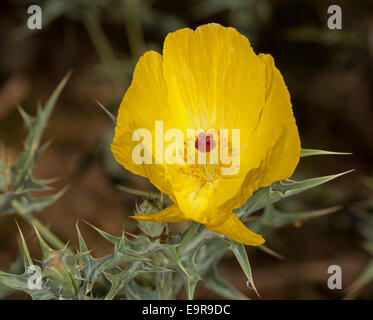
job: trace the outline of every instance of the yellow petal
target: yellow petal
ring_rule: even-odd
[[[288,178],[292,175],[299,161],[301,148],[299,136],[291,105],[290,95],[279,70],[275,67],[273,58],[267,54],[259,54],[260,58],[266,63],[266,101],[260,125],[259,125],[257,137],[261,144],[269,146],[266,152],[266,170],[262,177],[262,185],[268,185],[280,180]],[[272,142],[276,139],[276,143]]]
[[[269,55],[260,54],[259,56],[266,65],[266,84],[265,103],[255,133],[250,139],[253,143],[250,145],[241,145],[241,171],[246,172],[246,176],[242,183],[240,190],[235,196],[228,200],[227,206],[232,205],[234,209],[242,206],[257,188],[268,186],[275,182],[291,177],[299,161],[301,149],[299,135],[292,109],[289,92],[280,73],[274,64],[273,58]],[[258,160],[258,165],[253,165],[254,161],[246,161],[255,156]]]
[[[207,129],[212,128],[219,129],[223,128],[230,129],[234,128],[249,131],[255,126],[264,102],[265,84],[265,68],[261,60],[253,51],[247,38],[242,35],[234,28],[227,28],[217,24],[209,24],[198,27],[194,32],[190,29],[182,29],[169,34],[166,38],[163,51],[163,73],[168,89],[167,103],[172,110],[176,110],[179,115],[175,123],[175,127],[186,127],[192,129],[202,128]]]
[[[155,164],[151,165],[143,164],[141,165],[135,164],[132,158],[132,151],[139,142],[137,141],[132,141],[132,135],[136,129],[147,128],[154,135],[155,120],[161,120],[167,118],[168,113],[165,107],[166,103],[166,86],[161,73],[161,55],[153,51],[149,51],[141,57],[136,66],[132,82],[126,93],[120,106],[115,131],[115,136],[112,144],[111,149],[116,160],[129,171],[141,176],[146,177],[163,192],[172,195],[172,190],[165,176],[164,166]]]
[[[205,225],[208,229],[224,235],[233,240],[239,243],[241,243],[254,246],[261,245],[266,241],[261,235],[257,234],[250,230],[240,221],[236,215],[232,212],[222,224],[216,225],[209,225],[211,224]]]
[[[136,216],[131,216],[131,218],[138,220],[146,221],[163,222],[179,222],[188,221],[182,212],[178,209],[176,205],[171,205],[163,210],[155,213],[138,215]]]

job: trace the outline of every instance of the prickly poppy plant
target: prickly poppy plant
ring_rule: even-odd
[[[139,233],[114,235],[92,226],[100,235],[114,246],[112,253],[101,257],[93,257],[77,225],[78,248],[71,248],[57,237],[36,218],[35,213],[54,203],[62,193],[36,198],[33,193],[48,190],[47,181],[35,179],[31,170],[47,145],[39,145],[50,115],[68,79],[63,80],[34,117],[19,109],[29,131],[22,154],[12,165],[0,158],[0,215],[16,214],[34,227],[42,252],[42,262],[33,261],[21,231],[21,247],[19,257],[9,270],[0,272],[0,297],[5,297],[17,291],[25,292],[35,299],[174,299],[184,286],[187,299],[193,299],[196,286],[200,283],[221,296],[230,299],[247,299],[246,295],[238,291],[219,276],[219,263],[227,251],[232,251],[250,285],[257,292],[245,245],[253,245],[276,258],[282,256],[270,249],[271,243],[262,244],[273,229],[336,211],[336,208],[303,212],[282,212],[274,206],[276,202],[320,185],[340,176],[344,173],[299,181],[289,180],[298,164],[300,158],[319,155],[333,155],[339,153],[310,149],[300,149],[300,142],[288,90],[281,75],[270,55],[255,54],[248,40],[236,30],[209,23],[194,30],[183,29],[169,34],[166,38],[162,54],[151,51],[144,54],[137,64],[131,85],[125,94],[117,117],[109,115],[116,123],[114,140],[110,146],[115,159],[129,171],[147,178],[158,188],[160,192],[145,192],[124,187],[127,191],[143,195],[142,201],[136,206],[134,218],[138,220]],[[185,231],[179,234],[170,234],[168,222],[192,221]],[[252,215],[262,209],[263,213]]]

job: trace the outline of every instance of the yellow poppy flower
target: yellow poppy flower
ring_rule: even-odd
[[[113,142],[111,148],[116,160],[127,169],[136,174],[147,178],[160,190],[168,195],[175,204],[159,212],[132,217],[141,220],[170,222],[195,221],[205,225],[209,229],[246,245],[259,245],[264,243],[263,237],[251,231],[234,214],[233,209],[241,207],[255,190],[291,176],[298,163],[300,155],[300,140],[292,110],[289,93],[282,77],[270,55],[254,53],[247,38],[233,28],[226,28],[216,23],[199,26],[195,31],[187,28],[168,34],[165,40],[162,55],[154,51],[148,51],[139,60],[135,69],[131,85],[127,91],[120,106]],[[156,134],[155,121],[162,121],[164,131],[175,127],[185,133],[188,129],[203,130],[197,137],[195,143],[196,154],[209,154],[222,146],[222,140],[210,134],[208,130],[215,128],[219,134],[224,129],[232,130],[239,129],[240,135],[239,150],[235,150],[228,141],[229,154],[239,151],[239,169],[235,174],[222,175],[223,168],[227,166],[220,161],[214,163],[208,160],[201,164],[194,164],[178,162],[174,164],[161,163],[155,143],[150,149],[150,163],[136,164],[131,156],[135,147],[139,145],[139,139],[133,141],[133,134],[138,129],[144,128],[150,131],[153,138]],[[199,140],[205,142],[205,147],[199,147]]]

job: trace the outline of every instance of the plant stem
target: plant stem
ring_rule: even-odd
[[[193,236],[200,226],[200,224],[195,222],[193,222],[188,229],[184,234],[181,240],[177,249],[179,253],[183,251],[188,245]]]

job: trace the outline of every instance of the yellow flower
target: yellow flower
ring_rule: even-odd
[[[146,52],[138,61],[131,85],[127,91],[120,106],[113,142],[111,148],[116,160],[127,169],[136,174],[147,178],[160,190],[169,195],[174,204],[160,212],[132,217],[141,220],[170,222],[195,221],[205,225],[209,229],[227,236],[237,242],[249,245],[259,245],[264,243],[263,237],[251,231],[234,214],[233,209],[241,207],[255,190],[291,176],[297,165],[300,155],[300,140],[292,110],[289,93],[282,77],[270,55],[254,53],[247,38],[233,28],[227,28],[217,24],[209,24],[198,27],[195,31],[187,28],[168,34],[164,42],[163,55],[153,51]],[[147,128],[155,137],[155,121],[163,121],[163,131],[174,128],[186,133],[188,129],[205,130],[196,139],[197,154],[202,153],[209,154],[213,148],[219,148],[219,140],[208,134],[208,129],[240,129],[240,162],[239,171],[231,176],[222,174],[223,163],[208,162],[204,164],[170,164],[157,162],[158,155],[154,143],[151,152],[152,164],[136,164],[132,158],[132,152],[139,142],[131,140],[136,129]],[[205,149],[199,148],[197,142],[201,139],[207,142]],[[228,143],[230,153],[235,152],[232,143]]]

